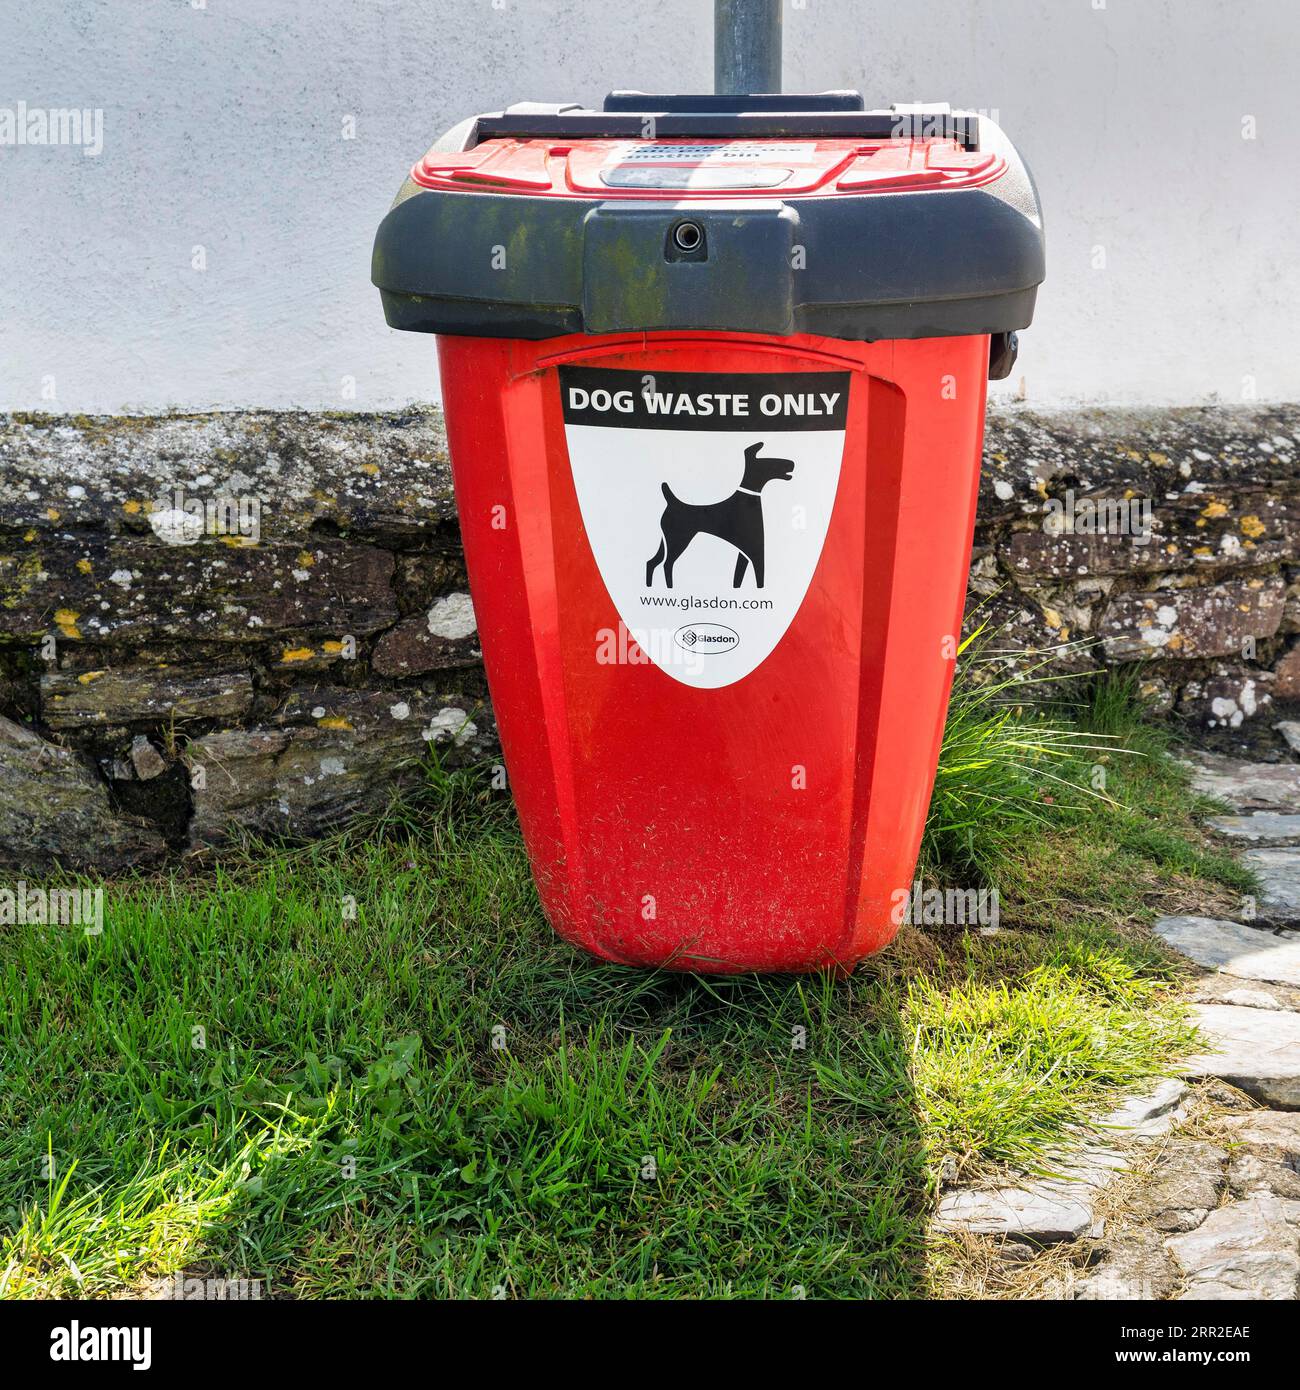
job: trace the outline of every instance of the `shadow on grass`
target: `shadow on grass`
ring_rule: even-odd
[[[3,942],[0,1043],[9,1062],[0,1095],[4,1294],[115,1293],[176,1269],[264,1279],[269,1296],[922,1297],[927,1170],[900,1018],[887,993],[871,981],[647,974],[590,961],[554,938],[541,916],[512,814],[463,774],[373,832],[299,850],[250,847],[247,860],[202,876],[114,887],[100,938],[65,929],[28,930]]]

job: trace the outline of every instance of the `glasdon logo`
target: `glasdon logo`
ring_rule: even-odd
[[[695,653],[712,653],[732,650],[739,645],[739,636],[735,631],[722,625],[707,623],[696,623],[679,628],[674,635],[674,640],[680,647]]]

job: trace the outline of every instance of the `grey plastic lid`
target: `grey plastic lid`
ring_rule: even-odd
[[[1041,211],[1032,179],[1015,149],[992,121],[939,108],[863,111],[855,93],[830,93],[807,99],[765,97],[743,111],[723,100],[615,93],[604,111],[529,103],[462,122],[439,141],[434,151],[460,153],[494,140],[630,140],[690,137],[720,141],[742,138],[806,140],[845,137],[874,140],[939,135],[1006,161],[1001,176],[978,186],[782,196],[780,186],[729,199],[722,183],[712,197],[644,198],[634,174],[591,196],[422,187],[409,177],[376,232],[371,279],[380,290],[387,322],[397,329],[445,334],[540,339],[566,334],[695,329],[780,335],[809,333],[856,341],[1011,332],[1029,325],[1045,265]]]

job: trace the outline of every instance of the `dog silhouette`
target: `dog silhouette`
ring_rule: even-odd
[[[739,588],[750,564],[753,568],[756,587],[762,589],[765,577],[764,525],[760,490],[771,480],[791,480],[794,465],[791,459],[758,457],[765,445],[761,441],[745,449],[745,469],[738,489],[721,502],[699,505],[683,502],[674,495],[666,482],[661,486],[666,505],[660,520],[661,539],[656,553],[646,564],[646,587],[651,587],[656,567],[662,563],[666,587],[672,589],[674,564],[698,534],[707,533],[728,542],[738,551],[732,587]]]

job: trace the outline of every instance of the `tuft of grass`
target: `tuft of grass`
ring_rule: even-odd
[[[1091,773],[1099,758],[1109,760],[1127,748],[1115,734],[1068,720],[1042,701],[1042,687],[1077,678],[1043,675],[1055,653],[1008,671],[1003,654],[991,649],[989,631],[982,625],[963,641],[939,758],[922,851],[922,865],[990,879],[1001,862],[1018,851],[1026,838],[1053,826],[1075,825],[1092,803],[1114,804]]]
[[[1254,874],[1212,842],[1198,821],[1213,805],[1190,790],[1188,771],[1169,755],[1171,732],[1147,719],[1137,699],[1137,679],[1129,672],[1043,677],[1050,656],[1008,673],[983,627],[966,640],[949,712],[921,854],[921,870],[939,881],[995,886],[1002,896],[1004,920],[1042,929],[1085,921],[1099,913],[1119,929],[1147,922],[1160,910],[1177,911],[1216,900],[1233,906],[1240,894],[1254,891]]]
[[[959,879],[977,872],[1002,894],[1002,932],[910,928],[850,978],[695,977],[629,970],[585,959],[554,938],[541,915],[512,809],[480,770],[431,770],[429,786],[373,824],[300,849],[253,845],[215,870],[112,884],[102,937],[59,928],[8,929],[0,941],[0,1296],[121,1295],[175,1271],[264,1280],[268,1296],[373,1297],[920,1297],[932,1290],[926,1230],[939,1164],[1033,1163],[1115,1090],[1165,1072],[1192,1041],[1171,989],[1178,972],[1142,926],[1162,894],[1229,892],[1235,870],[1203,844],[1180,771],[1155,748],[1125,702],[1103,692],[1041,717],[974,694],[958,686],[927,848],[929,873]],[[1053,790],[1097,765],[1109,776],[1081,802]]]
[[[216,1168],[197,1149],[179,1161],[170,1157],[171,1139],[165,1139],[160,1153],[147,1156],[136,1171],[123,1174],[108,1193],[100,1183],[70,1190],[79,1162],[73,1158],[60,1175],[57,1156],[47,1149],[45,1191],[7,1217],[14,1224],[4,1240],[0,1276],[0,1298],[64,1296],[71,1297],[142,1287],[156,1270],[181,1270],[202,1247],[206,1234],[232,1215],[241,1198],[259,1145],[253,1140],[235,1161]]]
[[[913,1078],[933,1148],[956,1159],[959,1169],[1000,1162],[1025,1167],[1046,1161],[1065,1133],[1109,1094],[1151,1078],[1153,1059],[1178,1057],[1191,1049],[1195,1037],[1181,1009],[1165,1002],[1159,981],[1141,976],[1133,962],[1115,951],[1055,952],[1016,983],[976,978],[946,989],[924,976],[909,984],[906,1014],[916,1029]]]

